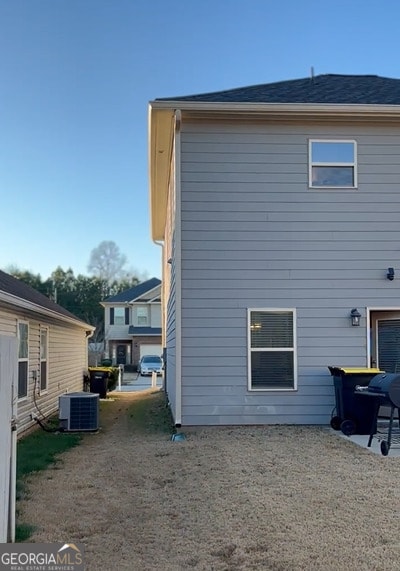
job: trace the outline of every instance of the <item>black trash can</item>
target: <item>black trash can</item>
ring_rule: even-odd
[[[90,380],[90,392],[99,394],[99,397],[104,399],[107,397],[109,370],[104,370],[93,368],[89,368]]]
[[[329,366],[328,368],[333,378],[335,394],[335,402],[336,414],[332,416],[330,424],[336,430],[340,430],[347,435],[355,434],[364,435],[371,433],[371,426],[374,421],[375,404],[371,401],[374,399],[366,399],[355,392],[356,386],[368,386],[372,378],[383,371],[375,368],[364,368],[360,367],[356,368]],[[374,434],[376,431],[376,427],[374,427]]]

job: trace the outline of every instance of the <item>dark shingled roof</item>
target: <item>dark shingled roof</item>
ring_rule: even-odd
[[[234,103],[286,103],[333,104],[362,104],[385,105],[400,105],[400,80],[372,75],[343,75],[327,74],[306,78],[259,85],[203,94],[156,99],[159,101],[180,101]]]
[[[33,288],[22,281],[0,270],[0,291],[11,295],[21,300],[30,302],[46,310],[52,311],[62,316],[84,323],[80,319]],[[15,305],[18,305],[18,299],[15,300]]]
[[[135,286],[108,298],[103,301],[103,303],[129,302],[142,296],[156,287],[162,283],[158,278],[152,278]]]

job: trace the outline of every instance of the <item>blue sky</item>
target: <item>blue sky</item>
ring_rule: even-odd
[[[206,92],[309,76],[312,65],[315,73],[370,74],[400,78],[398,21],[400,17],[400,3],[395,0],[0,0],[0,269],[12,265],[38,273],[45,279],[58,266],[86,274],[91,250],[104,240],[113,240],[128,259],[128,264],[142,276],[161,276],[160,248],[151,242],[149,227],[148,195],[147,126],[148,102],[157,98]]]

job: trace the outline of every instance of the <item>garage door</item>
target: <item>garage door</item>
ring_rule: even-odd
[[[143,344],[141,345],[140,346],[140,357],[144,356],[145,355],[153,355],[162,356],[162,348],[160,344]]]

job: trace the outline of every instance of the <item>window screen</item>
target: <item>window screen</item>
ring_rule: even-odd
[[[250,389],[295,389],[294,345],[294,310],[249,310],[250,362]]]

